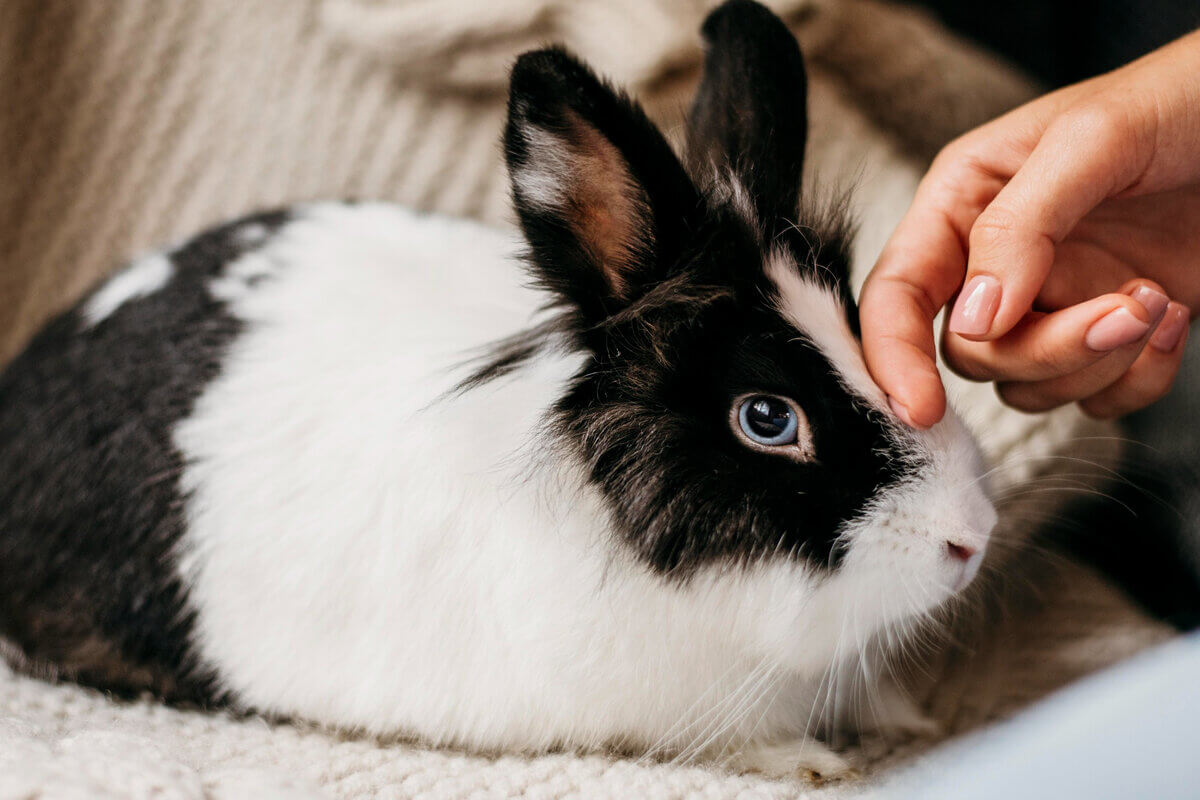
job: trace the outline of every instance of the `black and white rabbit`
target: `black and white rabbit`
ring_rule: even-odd
[[[868,644],[925,618],[973,579],[995,521],[974,441],[953,415],[924,433],[900,425],[864,368],[848,281],[845,227],[805,212],[800,180],[807,124],[804,65],[794,37],[769,11],[747,0],[731,0],[706,20],[707,62],[690,121],[686,168],[638,106],[560,48],[524,54],[513,68],[505,148],[523,241],[481,226],[376,204],[315,204],[232,222],[165,253],[141,258],[48,326],[0,377],[0,630],[26,662],[94,686],[233,707],[492,751],[560,747],[735,757],[744,768],[838,770],[838,757],[807,737],[824,678]]]

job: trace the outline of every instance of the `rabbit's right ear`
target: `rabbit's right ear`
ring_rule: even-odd
[[[664,280],[678,263],[702,205],[698,191],[665,139],[636,103],[598,78],[591,70],[564,50],[552,48],[521,55],[512,72],[505,145],[515,207],[529,246],[534,275],[543,286],[577,308],[593,324],[633,303],[650,287]]]
[[[807,128],[806,73],[798,42],[785,24],[768,9],[753,0],[729,0],[709,14],[702,28],[707,50],[703,76],[691,112],[688,130],[688,162],[693,173],[715,182],[737,184],[729,187],[735,198],[743,196],[743,212],[754,217],[751,221],[768,238],[797,218]]]

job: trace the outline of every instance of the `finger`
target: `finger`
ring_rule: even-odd
[[[927,427],[937,422],[945,412],[945,395],[936,366],[933,319],[958,289],[966,266],[965,237],[971,223],[1003,183],[990,172],[972,167],[975,162],[946,153],[940,156],[920,184],[911,207],[886,244],[861,293],[859,304],[865,361],[872,376],[889,397],[898,415],[913,427]]]
[[[1042,381],[1078,372],[1101,360],[1117,348],[1132,344],[1147,335],[1152,321],[1162,316],[1169,303],[1167,295],[1153,283],[1139,282],[1122,294],[1110,294],[1049,314],[1031,313],[1006,335],[994,341],[974,342],[949,332],[943,339],[943,354],[950,368],[967,379],[982,381]]]
[[[968,265],[964,287],[950,317],[950,331],[978,340],[992,340],[1010,331],[1030,310],[1054,262],[1055,247],[1087,212],[1133,180],[1124,160],[1114,161],[1114,153],[1123,153],[1135,145],[1130,130],[1105,112],[1088,107],[1066,112],[1050,126],[1024,164],[976,220],[970,231]]]
[[[937,369],[933,319],[952,294],[963,267],[963,255],[953,230],[933,212],[915,206],[892,237],[864,286],[859,301],[864,357],[870,374],[888,396],[897,415],[910,426],[924,428],[933,425],[945,414],[945,395]],[[923,228],[931,245],[916,258],[911,240],[914,232]]]
[[[888,396],[894,412],[910,427],[925,428],[936,423],[945,413],[945,396],[936,365],[933,319],[937,312],[929,298],[917,287],[898,279],[873,276],[864,287],[860,301],[860,317],[865,361],[873,378]]]
[[[997,389],[1002,399],[1010,405],[1021,410],[1034,412],[1047,410],[1097,394],[1116,382],[1136,361],[1165,313],[1166,309],[1152,320],[1142,308],[1140,319],[1144,333],[1132,343],[1117,347],[1090,366],[1070,374],[1039,381],[1015,381],[997,383]],[[1128,336],[1128,320],[1119,316],[1103,318],[1090,328],[1084,338],[1090,338],[1092,349],[1104,350],[1113,340]],[[1135,311],[1135,307],[1126,307],[1113,313],[1124,315]]]
[[[1081,401],[1080,406],[1088,415],[1102,419],[1111,419],[1131,413],[1147,406],[1164,396],[1172,386],[1181,364],[1186,345],[1188,310],[1178,303],[1173,303],[1151,337],[1150,342],[1130,368],[1118,380],[1102,391]]]

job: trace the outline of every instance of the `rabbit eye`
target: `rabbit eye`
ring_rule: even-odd
[[[764,446],[782,446],[796,443],[799,429],[798,412],[790,402],[780,397],[771,395],[753,395],[742,400],[738,412],[738,421],[740,429],[751,441]]]

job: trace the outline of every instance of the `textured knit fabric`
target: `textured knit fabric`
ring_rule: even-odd
[[[636,94],[675,140],[696,81],[701,51],[697,31],[710,0],[350,0],[3,0],[0,11],[0,359],[8,360],[43,322],[129,256],[250,210],[319,198],[381,199],[501,225],[512,224],[499,148],[506,68],[520,49],[561,40]],[[13,675],[0,666],[0,799],[75,797],[708,797],[850,796],[857,784],[814,789],[701,767],[641,764],[597,756],[485,757],[426,750],[401,742],[378,742],[292,725],[109,701],[96,693]],[[1056,510],[1064,492],[1112,460],[1106,428],[1088,423],[1073,409],[1031,417],[1003,409],[989,387],[951,380],[951,394],[997,469],[992,479],[1005,497],[1000,531],[971,604],[947,620],[948,636],[933,636],[908,686],[950,735],[975,728],[1169,635],[1087,571],[1031,552],[1027,533]],[[860,280],[906,207],[926,162],[943,142],[1032,95],[1032,87],[988,57],[949,36],[920,14],[867,0],[775,0],[801,40],[811,69],[809,185],[856,187],[855,279]],[[938,736],[900,746],[869,740],[850,752],[869,776],[928,749]]]
[[[533,758],[514,756],[491,758],[339,735],[304,726],[169,709],[150,701],[121,704],[73,686],[52,686],[32,678],[16,677],[0,665],[0,800],[273,800],[287,798],[423,798],[430,800],[481,798],[564,798],[754,800],[809,798],[832,800],[858,796],[871,782],[852,782],[822,787],[724,772],[710,767],[651,764],[594,755],[551,754]],[[952,731],[969,728],[975,721],[1012,712],[1045,693],[1160,640],[1161,635],[1088,574],[1071,571],[1042,584],[1044,606],[1012,613],[990,645],[951,674],[937,693],[941,704],[954,709],[943,717]],[[918,741],[901,744],[870,742],[850,754],[863,764],[875,763],[874,775],[886,774],[886,767],[917,762],[932,742]]]

